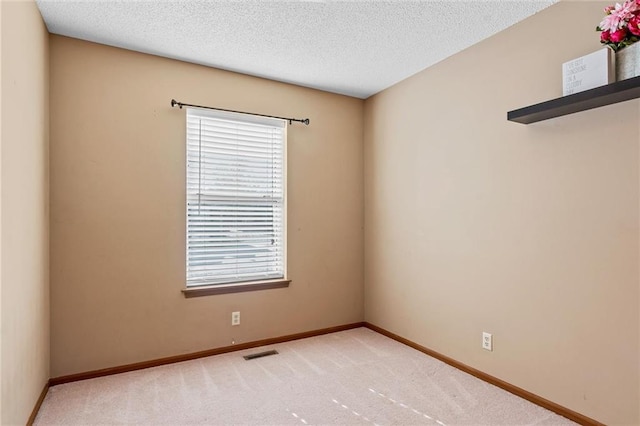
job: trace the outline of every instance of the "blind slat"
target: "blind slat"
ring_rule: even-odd
[[[249,116],[218,113],[188,107],[186,132],[187,242],[187,286],[241,282],[279,278],[284,278],[285,268],[284,237],[284,123],[280,120],[255,119]]]

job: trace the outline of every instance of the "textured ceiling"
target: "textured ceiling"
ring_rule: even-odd
[[[49,32],[123,48],[362,98],[366,98],[484,39],[553,4],[557,0],[517,1],[230,1],[146,1],[84,0],[80,1],[36,0]]]

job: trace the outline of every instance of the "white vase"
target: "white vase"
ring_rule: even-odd
[[[620,50],[615,54],[616,70],[616,81],[624,80],[630,78],[640,75],[640,42],[637,42]]]

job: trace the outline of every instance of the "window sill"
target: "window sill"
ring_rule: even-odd
[[[283,279],[278,280],[262,281],[217,285],[210,285],[196,286],[183,289],[182,292],[185,298],[234,293],[272,289],[289,287],[291,280]]]

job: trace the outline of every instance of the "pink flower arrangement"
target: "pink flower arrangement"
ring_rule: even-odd
[[[615,51],[617,51],[640,40],[640,6],[637,0],[626,0],[623,4],[617,3],[613,6],[609,6],[604,9],[605,17],[595,29],[601,32],[600,39],[601,43],[607,45]]]

